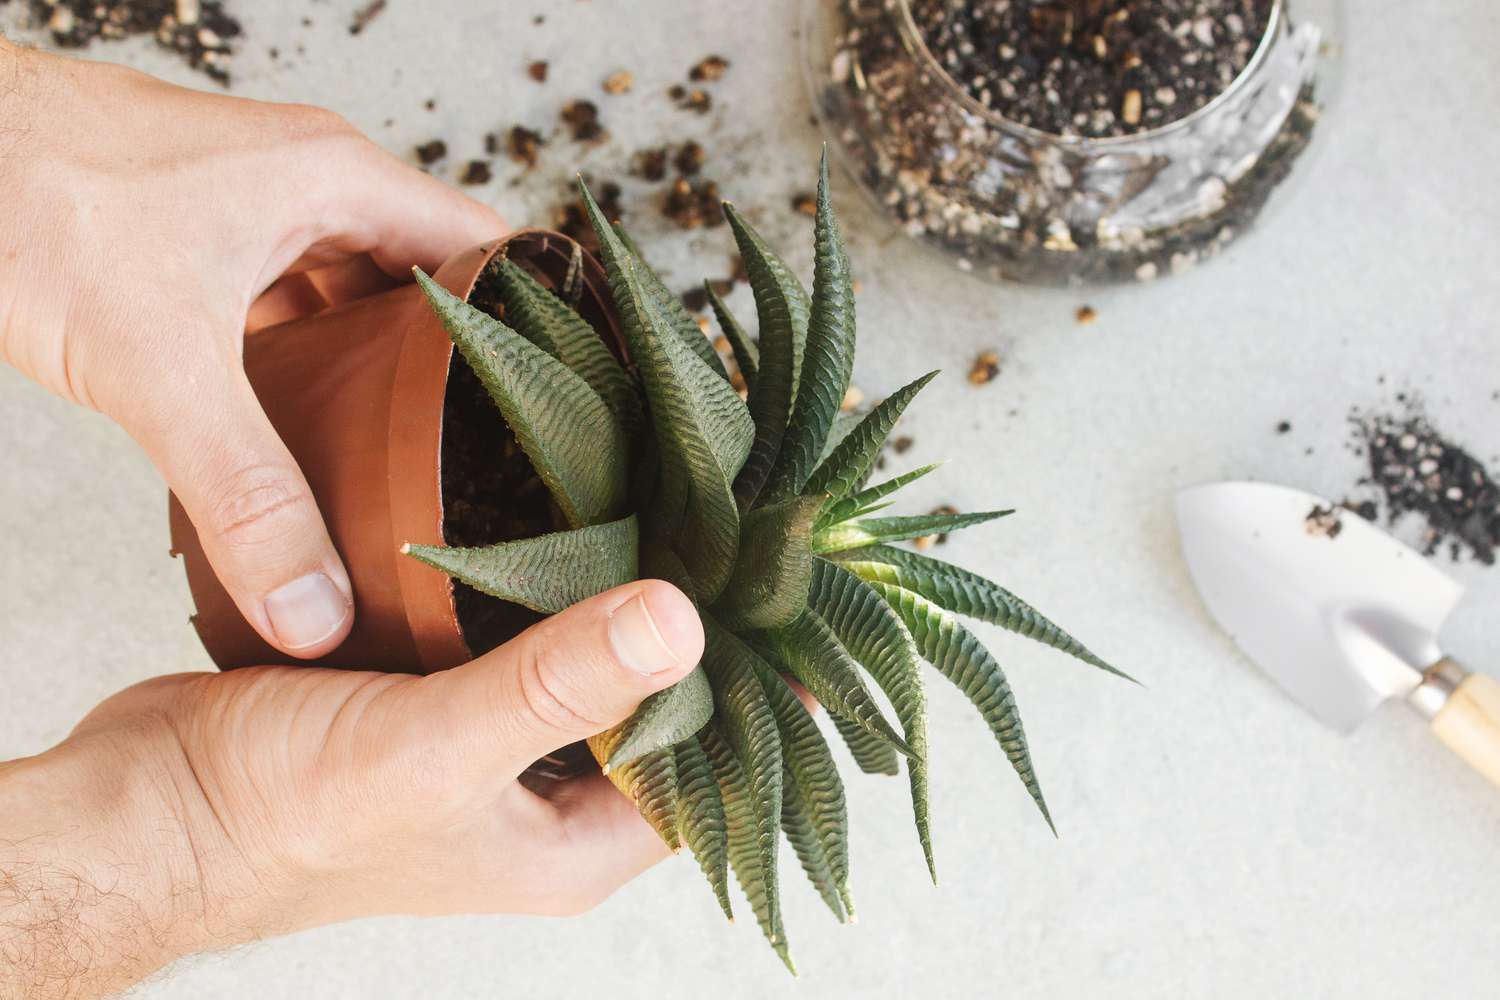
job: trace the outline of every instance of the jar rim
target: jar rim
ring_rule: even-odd
[[[957,102],[967,111],[999,129],[1016,132],[1029,139],[1073,147],[1094,147],[1115,148],[1153,140],[1186,128],[1209,117],[1248,85],[1247,82],[1265,61],[1285,18],[1285,0],[1273,0],[1265,30],[1250,59],[1228,86],[1203,106],[1183,117],[1152,128],[1120,136],[1092,137],[1049,132],[1014,120],[979,102],[949,74],[930,49],[911,12],[911,0],[893,0],[900,17],[899,24],[909,50],[935,74]]]

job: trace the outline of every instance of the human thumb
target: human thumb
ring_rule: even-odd
[[[486,749],[485,757],[518,773],[534,760],[561,747],[605,730],[626,719],[644,698],[677,682],[696,666],[704,649],[703,629],[696,608],[682,592],[664,581],[646,580],[621,586],[582,602],[532,627],[516,638],[469,664],[426,678],[431,685],[430,695],[447,705],[450,720],[456,707],[471,740]]]

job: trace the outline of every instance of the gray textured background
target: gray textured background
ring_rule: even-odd
[[[566,921],[495,918],[362,921],[187,962],[141,992],[146,998],[571,996],[586,993],[660,996],[869,995],[1466,997],[1493,996],[1500,966],[1494,931],[1500,876],[1500,795],[1449,757],[1408,711],[1393,705],[1347,740],[1323,731],[1256,674],[1199,610],[1180,560],[1169,505],[1176,487],[1220,477],[1264,477],[1340,496],[1359,473],[1344,445],[1349,406],[1385,406],[1402,387],[1422,392],[1437,425],[1487,459],[1500,448],[1500,196],[1496,196],[1499,12],[1485,0],[1420,5],[1361,0],[1348,34],[1345,85],[1320,156],[1266,227],[1214,265],[1152,286],[1083,294],[980,285],[893,237],[842,178],[840,200],[863,288],[857,381],[873,397],[938,363],[950,372],[917,404],[906,426],[918,443],[903,461],[956,460],[916,488],[909,509],[1008,503],[1021,514],[950,545],[946,556],[994,573],[1149,685],[1134,689],[1010,637],[993,643],[1011,672],[1062,839],[1053,841],[978,721],[951,689],[934,688],[934,809],[941,888],[926,883],[900,782],[850,777],[857,927],[834,926],[811,891],[789,878],[787,926],[804,975],[793,987],[747,920],[726,928],[691,862],[666,863],[587,917]],[[498,126],[549,123],[566,97],[595,96],[617,141],[579,160],[563,141],[545,151],[545,166],[512,188],[508,163],[482,194],[516,222],[544,221],[563,176],[581,164],[612,173],[629,150],[670,139],[704,136],[710,175],[805,267],[808,227],[786,201],[811,183],[817,148],[795,56],[798,4],[393,2],[362,37],[346,33],[351,1],[239,5],[250,37],[236,63],[237,94],[330,105],[399,154],[434,136],[450,143],[449,174]],[[0,756],[47,748],[102,696],[155,673],[203,667],[179,567],[168,558],[164,493],[148,463],[105,419],[61,403],[0,369],[0,676]],[[722,228],[682,238],[638,210],[636,231],[679,288],[724,271],[732,241]],[[1472,589],[1445,635],[1453,653],[1493,672],[1500,571],[1455,567]],[[661,92],[711,50],[734,60],[707,119],[671,110]],[[139,43],[94,50],[195,86],[202,79]],[[1006,358],[1003,376],[978,390],[962,378],[976,351],[994,347]],[[603,98],[597,81],[622,66],[637,75],[633,95]],[[539,88],[522,71],[532,57],[552,60],[552,81]],[[1072,310],[1087,300],[1101,313],[1094,326],[1077,326]]]

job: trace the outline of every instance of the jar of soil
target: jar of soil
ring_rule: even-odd
[[[1149,280],[1192,267],[1244,233],[1307,149],[1334,82],[1341,23],[1337,0],[825,0],[810,6],[803,38],[812,100],[832,144],[873,199],[906,233],[946,253],[960,269],[989,278],[1051,284]]]

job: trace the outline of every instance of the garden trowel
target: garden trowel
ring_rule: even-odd
[[[1341,731],[1351,731],[1389,697],[1401,697],[1430,721],[1434,734],[1475,769],[1500,786],[1500,684],[1487,675],[1470,673],[1439,651],[1438,630],[1464,593],[1462,587],[1421,556],[1364,519],[1308,493],[1265,483],[1225,482],[1192,487],[1177,495],[1177,514],[1183,550],[1194,581],[1210,613],[1258,666],[1315,716]]]

